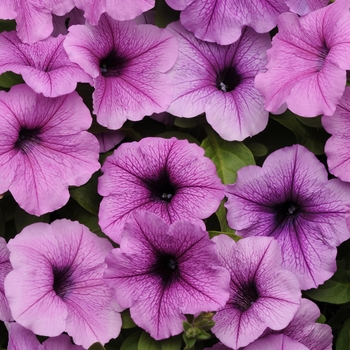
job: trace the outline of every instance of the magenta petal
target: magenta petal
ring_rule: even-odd
[[[12,320],[11,312],[9,308],[8,302],[4,290],[4,280],[7,275],[12,269],[11,264],[9,260],[9,256],[10,254],[7,248],[6,240],[2,237],[0,237],[0,320],[5,321]]]
[[[55,210],[63,206],[69,199],[68,186],[80,186],[88,181],[91,176],[100,166],[98,159],[99,146],[95,137],[86,131],[90,126],[92,118],[89,111],[76,92],[52,99],[35,94],[27,85],[15,85],[8,93],[0,91],[0,133],[7,136],[0,139],[0,192],[10,191],[20,206],[29,213],[39,215]]]
[[[181,333],[183,329],[182,322],[186,319],[183,314],[192,314],[204,311],[215,311],[224,305],[228,297],[228,289],[229,277],[228,272],[220,266],[215,251],[214,245],[209,239],[207,232],[203,231],[200,226],[184,221],[176,222],[170,226],[155,214],[147,212],[137,212],[128,220],[122,235],[119,249],[115,249],[106,257],[107,269],[104,276],[109,286],[114,289],[117,302],[122,306],[130,308],[131,316],[137,325],[145,329],[155,339],[159,340]]]
[[[255,342],[244,348],[244,350],[310,350],[306,346],[292,339],[285,335],[281,334],[275,334],[256,340]]]
[[[161,217],[169,224],[179,220],[186,220],[199,223],[204,226],[202,220],[215,212],[223,198],[222,184],[216,173],[216,167],[209,158],[204,157],[204,150],[195,144],[189,143],[185,140],[154,138],[145,138],[138,142],[126,143],[119,146],[111,156],[107,158],[102,168],[104,175],[99,178],[98,192],[104,197],[100,205],[99,218],[99,223],[103,231],[115,241],[119,243],[124,224],[131,212],[143,210],[151,211]]]
[[[328,0],[285,0],[286,3],[289,7],[291,11],[296,13],[300,15],[305,15],[311,12],[321,8],[327,6],[329,2]]]
[[[24,328],[19,324],[15,322],[7,322],[5,324],[8,330],[9,338],[8,347],[7,345],[7,350],[41,350],[41,346],[34,333],[28,329]]]

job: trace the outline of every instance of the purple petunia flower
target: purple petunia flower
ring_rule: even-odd
[[[229,271],[231,276],[230,289],[230,297],[225,307],[219,310],[213,318],[215,324],[212,331],[222,343],[235,349],[248,345],[259,337],[267,327],[276,330],[280,330],[287,326],[294,316],[299,306],[301,294],[299,284],[293,273],[282,269],[282,260],[279,246],[274,239],[265,237],[246,238],[235,243],[230,237],[222,235],[212,238],[217,246],[217,251],[221,265]]]
[[[159,340],[181,333],[183,329],[182,322],[186,320],[185,314],[194,314],[203,311],[215,311],[224,305],[228,298],[229,284],[229,273],[221,267],[215,252],[215,247],[209,238],[207,232],[203,231],[200,226],[184,221],[175,222],[170,226],[154,214],[147,212],[138,212],[133,214],[127,222],[120,241],[120,248],[112,250],[106,259],[108,266],[104,275],[109,286],[114,289],[117,302],[123,307],[130,307],[130,314],[135,323],[146,330],[155,339]]]
[[[0,132],[2,136],[0,140],[0,193],[10,191],[19,205],[28,212],[38,216],[62,207],[69,199],[68,185],[80,186],[87,182],[93,173],[101,167],[98,161],[99,147],[98,142],[95,137],[86,131],[90,126],[92,119],[89,111],[76,92],[52,99],[36,94],[26,85],[16,85],[8,92],[0,91]]]
[[[119,129],[127,119],[135,121],[140,120],[146,115],[165,111],[170,106],[173,90],[172,85],[169,79],[164,73],[172,67],[176,59],[177,53],[176,39],[167,31],[151,25],[138,25],[132,21],[120,22],[114,20],[106,15],[102,15],[98,25],[93,27],[89,24],[69,27],[69,33],[64,43],[65,48],[71,61],[78,64],[92,77],[95,90],[93,94],[93,107],[99,123],[111,129]]]
[[[271,49],[267,52],[269,59],[267,72],[257,74],[255,87],[262,92],[266,99],[265,106],[268,111],[275,112],[286,106],[292,111],[300,116],[313,117],[321,114],[332,115],[344,91],[346,83],[346,70],[350,68],[350,43],[348,39],[350,35],[350,21],[349,2],[345,0],[337,0],[335,3],[302,17],[289,13],[282,14],[278,20],[278,33],[274,36]]]
[[[174,66],[168,73],[174,85],[174,94],[172,103],[168,111],[176,116],[190,118],[205,112],[208,123],[226,140],[242,140],[249,136],[255,135],[266,127],[268,120],[268,113],[264,108],[264,100],[262,96],[254,87],[254,77],[264,69],[267,62],[266,51],[271,45],[270,35],[266,34],[258,34],[248,27],[244,29],[240,38],[235,44],[227,46],[204,42],[197,39],[177,22],[166,27],[177,36],[179,43],[179,53],[178,58]]]
[[[182,10],[180,18],[182,25],[188,30],[192,32],[199,39],[224,45],[231,44],[238,40],[241,35],[241,31],[244,26],[249,26],[259,33],[267,33],[276,26],[279,14],[288,10],[288,6],[282,0],[238,0],[234,1],[230,0],[210,0],[206,1],[198,0],[166,0],[169,6],[177,10]]]
[[[255,341],[251,344],[244,348],[244,350],[309,350],[309,348],[285,335],[281,334],[273,334]]]
[[[7,299],[5,295],[4,288],[4,281],[6,276],[12,269],[11,264],[9,260],[9,253],[5,239],[2,237],[0,237],[0,320],[4,321],[8,321],[12,319],[10,310],[9,308]]]
[[[10,71],[21,74],[24,80],[35,92],[40,93],[47,97],[55,97],[70,93],[76,89],[77,82],[91,82],[91,78],[76,64],[70,61],[63,47],[63,41],[65,37],[61,35],[56,38],[49,37],[45,40],[30,45],[22,43],[14,30],[10,32],[4,32],[0,34],[0,74]]]
[[[53,15],[53,31],[50,36],[57,37],[59,34],[66,35],[68,34],[68,28],[73,25],[83,24],[85,23],[84,12],[75,7],[71,10],[71,11],[62,16],[59,16]]]
[[[98,237],[81,224],[67,220],[58,220],[50,224],[38,223],[25,227],[22,232],[13,239],[9,241],[10,259],[13,269],[7,276],[5,280],[5,291],[14,320],[35,333],[41,335],[53,337],[65,332],[72,336],[75,343],[87,348],[95,342],[105,343],[119,334],[121,326],[121,316],[116,310],[121,308],[112,300],[113,292],[106,285],[102,278],[105,267],[104,259],[113,248],[107,239]]]
[[[0,0],[0,18],[7,19],[16,19],[18,36],[25,43],[31,44],[49,37],[53,30],[52,18],[52,14],[62,16],[72,10],[74,6],[73,0]]]
[[[74,0],[75,5],[80,9],[84,11],[84,15],[91,24],[97,25],[101,15],[106,12],[110,16],[114,19],[121,21],[130,20],[135,18],[144,12],[148,11],[155,6],[155,0],[133,0],[132,3],[126,2],[123,0]]]
[[[286,3],[289,7],[291,11],[300,15],[305,15],[311,12],[324,7],[328,5],[329,4],[329,0],[285,0]]]
[[[322,120],[322,124],[328,133],[332,135],[327,141],[325,147],[325,153],[327,156],[327,161],[330,172],[339,178],[344,181],[350,182],[350,152],[349,148],[350,132],[350,124],[349,126],[350,118],[350,87],[346,87],[344,94],[337,107],[335,113],[331,116],[323,116]]]
[[[9,341],[8,345],[7,350],[84,350],[84,348],[80,346],[74,345],[71,343],[70,339],[67,335],[63,334],[56,337],[50,338],[46,340],[41,344],[39,342],[36,337],[34,333],[15,322],[6,323],[9,333]]]
[[[324,166],[312,153],[302,146],[295,145],[278,150],[267,157],[262,168],[255,166],[244,167],[238,171],[236,184],[226,186],[226,194],[228,198],[226,205],[228,211],[227,216],[230,227],[237,230],[237,234],[244,237],[251,236],[270,236],[276,238],[281,247],[284,267],[295,273],[299,280],[302,290],[316,287],[332,276],[336,270],[336,260],[337,246],[350,237],[350,233],[346,226],[345,217],[346,207],[350,200],[350,187],[346,184],[337,179],[328,180],[328,173]]]
[[[217,175],[215,166],[210,159],[204,156],[204,150],[195,144],[189,143],[185,140],[154,138],[145,138],[138,142],[126,143],[119,146],[111,156],[107,158],[102,168],[104,174],[99,178],[98,193],[104,197],[101,202],[99,214],[99,223],[103,231],[118,244],[125,223],[131,212],[145,210],[150,211],[161,217],[169,224],[179,220],[186,220],[204,225],[201,219],[207,218],[216,211],[224,196],[222,183]]]

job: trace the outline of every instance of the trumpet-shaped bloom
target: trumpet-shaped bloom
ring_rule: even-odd
[[[300,15],[305,15],[311,12],[321,8],[327,6],[329,2],[328,0],[285,0],[286,3],[289,7],[291,11],[296,13]]]
[[[14,320],[21,325],[39,335],[54,337],[66,332],[73,337],[75,344],[88,348],[95,342],[105,343],[119,334],[121,326],[121,315],[115,310],[121,308],[112,300],[113,292],[107,287],[102,278],[105,267],[104,259],[113,248],[107,239],[100,238],[83,225],[67,220],[58,220],[50,224],[38,223],[28,226],[13,239],[9,241],[10,259],[13,269],[7,276],[5,280],[5,290]]]
[[[208,123],[226,140],[242,140],[249,136],[255,135],[266,127],[268,119],[268,113],[264,108],[264,101],[262,95],[254,88],[254,78],[259,72],[263,71],[267,62],[266,51],[271,45],[269,34],[258,34],[250,28],[245,28],[239,40],[234,44],[226,46],[204,42],[195,38],[193,34],[184,29],[180,23],[173,23],[166,28],[175,34],[179,43],[179,54],[175,65],[168,73],[174,85],[174,91],[173,100],[168,111],[177,116],[190,118],[205,112]]]
[[[15,31],[10,32],[4,32],[0,34],[0,74],[10,71],[21,74],[25,82],[36,92],[48,97],[55,97],[70,93],[76,89],[77,82],[90,82],[91,78],[76,64],[70,61],[63,47],[63,41],[65,37],[61,35],[56,38],[49,37],[45,40],[30,45],[22,43]]]
[[[64,334],[54,337],[48,339],[41,344],[40,343],[33,332],[23,327],[17,323],[12,322],[6,324],[9,332],[9,341],[8,345],[7,350],[84,350],[83,347],[72,344],[69,337]]]
[[[350,186],[337,179],[328,180],[328,174],[323,164],[310,152],[301,145],[293,145],[279,150],[269,155],[261,168],[257,166],[244,167],[238,171],[236,184],[226,186],[226,194],[228,198],[226,205],[228,211],[227,216],[230,227],[237,229],[237,234],[244,237],[251,236],[270,236],[276,238],[281,247],[284,267],[295,273],[303,290],[316,287],[332,276],[336,270],[336,260],[337,246],[350,237],[350,233],[347,228],[345,218],[347,206],[350,202]]]
[[[56,98],[49,98],[36,94],[27,85],[16,85],[8,92],[0,91],[0,132],[2,136],[0,140],[0,194],[9,190],[19,205],[28,212],[38,216],[57,209],[65,205],[69,198],[68,185],[80,186],[87,182],[93,173],[99,169],[100,165],[98,161],[99,145],[95,137],[86,131],[90,126],[92,119],[89,111],[76,92]]]
[[[104,277],[109,286],[114,289],[117,302],[123,307],[130,307],[130,314],[135,323],[146,330],[155,339],[159,340],[181,333],[183,329],[182,322],[186,320],[184,314],[194,314],[203,311],[215,311],[224,305],[228,298],[229,282],[229,273],[221,267],[215,252],[215,244],[210,241],[207,232],[203,231],[200,226],[184,221],[178,221],[170,226],[153,213],[145,212],[137,212],[126,223],[121,239],[120,248],[112,250],[106,259],[107,267]]]
[[[177,10],[183,10],[180,17],[181,22],[186,29],[194,33],[196,37],[204,41],[215,42],[221,45],[226,45],[231,44],[238,40],[241,35],[241,31],[244,26],[251,26],[257,33],[267,33],[277,25],[277,17],[283,12],[288,11],[288,7],[284,1],[278,0],[238,0],[234,1],[230,0],[210,0],[206,1],[198,0],[166,0],[169,6]]]
[[[7,19],[15,19],[17,24],[17,30],[19,38],[25,43],[29,43],[29,44],[48,38],[53,31],[52,14],[62,16],[70,11],[74,6],[73,0],[0,0],[0,18]]]
[[[339,178],[344,181],[350,182],[350,150],[349,146],[350,134],[350,87],[347,87],[342,98],[339,103],[334,114],[331,116],[323,116],[322,120],[322,124],[328,133],[332,135],[327,141],[325,147],[325,152],[327,156],[327,161],[330,172]]]
[[[210,159],[204,156],[204,150],[195,144],[191,144],[185,140],[154,138],[145,138],[138,142],[126,143],[119,146],[112,155],[107,158],[102,168],[103,174],[99,179],[98,191],[103,197],[100,207],[99,216],[99,223],[104,233],[118,243],[125,223],[131,212],[143,210],[151,211],[161,217],[169,224],[179,220],[186,220],[199,223],[204,226],[202,220],[215,212],[224,196],[222,183],[216,173],[216,168]]]
[[[11,264],[9,260],[9,253],[5,239],[2,237],[0,237],[0,320],[4,321],[8,321],[11,320],[11,314],[5,294],[4,289],[4,281],[6,276],[11,270],[12,269]]]
[[[281,107],[285,106],[298,115],[306,117],[313,117],[321,114],[332,115],[344,91],[346,83],[346,70],[350,68],[350,43],[348,39],[350,35],[350,19],[349,4],[347,0],[337,0],[335,3],[302,17],[292,13],[283,13],[278,20],[278,33],[274,36],[271,49],[267,52],[269,60],[266,73],[257,74],[255,87],[262,92],[266,99],[265,104],[266,109],[272,112],[277,112]]]
[[[130,3],[123,0],[74,0],[75,5],[80,9],[84,11],[84,15],[89,22],[94,25],[97,25],[101,15],[106,12],[110,16],[114,19],[121,21],[130,20],[135,18],[142,13],[149,10],[155,6],[155,0],[134,0]]]
[[[230,289],[230,297],[225,307],[219,310],[213,318],[215,324],[212,331],[222,343],[235,349],[248,345],[259,337],[267,327],[274,330],[280,330],[287,326],[294,316],[299,306],[301,294],[299,284],[294,274],[283,269],[280,249],[277,242],[273,238],[263,237],[246,238],[235,243],[230,237],[223,235],[212,238],[217,246],[217,250],[221,265],[229,271],[231,276]]]
[[[165,111],[170,105],[173,91],[171,82],[165,74],[174,64],[177,54],[177,47],[176,40],[173,35],[164,29],[158,28],[152,25],[138,25],[132,21],[118,22],[103,14],[97,26],[93,26],[89,24],[73,26],[69,28],[69,33],[64,43],[65,48],[71,61],[77,63],[92,77],[95,90],[93,94],[93,108],[99,123],[111,129],[119,129],[127,119],[135,121],[140,120],[146,115]]]

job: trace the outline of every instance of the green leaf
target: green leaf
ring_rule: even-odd
[[[169,23],[179,20],[179,16],[180,12],[174,10],[168,6],[164,0],[158,0],[156,4],[156,12],[155,25],[161,28],[165,28]]]
[[[73,199],[78,203],[86,210],[92,214],[98,216],[99,207],[102,197],[98,194],[97,190],[98,178],[99,173],[97,172],[92,175],[90,180],[85,184],[79,187],[70,188],[70,194]]]
[[[90,346],[88,350],[106,350],[102,345],[102,344],[97,342],[95,343],[94,344]]]
[[[138,345],[141,334],[141,331],[136,331],[126,338],[121,347],[120,346],[120,350],[139,350]]]
[[[200,123],[201,118],[200,117],[188,118],[182,118],[176,117],[173,124],[181,128],[188,128],[190,129],[195,127],[199,125]]]
[[[234,233],[229,232],[213,231],[208,231],[210,238],[212,238],[221,234],[224,234],[230,237],[235,241],[237,242],[237,241],[241,239],[242,238]],[[231,231],[235,232],[234,230]]]
[[[33,215],[29,214],[18,206],[15,211],[15,214],[14,219],[17,232],[21,232],[23,228],[31,224],[39,222],[49,223],[50,219],[50,214],[48,213],[38,217],[38,216]]]
[[[16,28],[16,21],[14,20],[0,20],[0,32],[9,31],[15,30]]]
[[[19,84],[24,83],[24,82],[21,75],[16,74],[10,71],[9,71],[0,75],[0,87],[6,88],[10,88],[15,85]]]
[[[123,329],[127,329],[137,327],[133,320],[132,319],[130,315],[130,312],[128,308],[121,313],[122,321],[122,327]]]
[[[337,270],[335,274],[328,280],[323,284],[316,289],[311,289],[304,292],[307,296],[317,301],[325,302],[333,304],[342,304],[346,303],[350,301],[350,270],[346,268],[345,261],[344,259],[337,262]]]
[[[349,350],[350,348],[350,317],[348,317],[344,323],[339,333],[336,343],[336,350]]]
[[[326,318],[322,313],[316,321],[316,323],[324,324],[326,322]]]
[[[297,120],[303,124],[309,127],[316,128],[321,128],[323,127],[321,122],[321,118],[323,117],[320,116],[312,118],[307,118],[296,115]]]
[[[181,350],[182,346],[182,336],[180,335],[172,337],[165,339],[160,342],[161,348],[161,350]]]
[[[138,350],[161,350],[161,346],[159,342],[154,339],[146,332],[142,332],[138,344]]]
[[[262,157],[267,155],[268,153],[268,148],[264,145],[260,143],[256,142],[251,143],[247,144],[247,146],[254,156],[255,157]]]
[[[228,226],[228,223],[226,218],[227,212],[226,208],[224,206],[226,199],[223,199],[216,213],[220,226],[220,228],[223,233],[234,234],[235,231]]]
[[[286,112],[281,115],[277,116],[271,116],[271,120],[272,119],[278,122],[290,130],[295,134],[297,143],[301,144],[307,148],[316,155],[320,155],[324,154],[324,145],[326,140],[329,136],[327,134],[322,128],[318,129],[308,127],[300,122],[296,117],[291,111],[287,110]]]
[[[202,141],[201,147],[205,149],[205,155],[211,159],[216,166],[218,175],[224,184],[231,184],[236,181],[237,171],[244,166],[255,164],[254,156],[248,148],[241,142],[230,142],[222,139],[210,128],[208,128],[208,137]]]

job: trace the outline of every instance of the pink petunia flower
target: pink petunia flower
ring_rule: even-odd
[[[14,30],[10,32],[4,32],[0,34],[0,74],[9,71],[22,75],[24,80],[35,92],[40,93],[47,97],[56,97],[70,93],[76,89],[77,82],[91,82],[90,76],[83,71],[78,65],[70,61],[63,47],[63,41],[65,37],[61,35],[56,38],[50,37],[45,40],[30,45],[22,43]]]
[[[222,343],[234,349],[246,346],[258,338],[267,327],[274,330],[280,330],[287,326],[294,316],[300,304],[301,293],[298,281],[294,274],[282,268],[282,261],[280,249],[277,242],[273,238],[263,237],[246,238],[235,243],[230,237],[222,235],[213,238],[217,247],[217,251],[221,265],[229,271],[231,276],[230,289],[230,296],[225,306],[216,313],[213,318],[215,324],[212,331]]]
[[[204,156],[204,150],[195,144],[190,143],[186,140],[155,138],[145,138],[138,142],[126,143],[119,146],[112,155],[108,157],[102,167],[103,175],[99,178],[98,191],[103,197],[99,212],[99,223],[103,232],[116,242],[119,243],[122,230],[127,219],[133,211],[147,210],[156,214],[170,224],[179,220],[186,220],[204,225],[201,219],[207,218],[216,211],[224,196],[222,183],[217,175],[215,166],[210,159]]]
[[[265,104],[266,109],[274,113],[287,106],[292,112],[305,117],[313,117],[321,114],[332,115],[344,91],[346,83],[346,70],[350,68],[350,43],[348,39],[350,35],[350,21],[349,2],[345,0],[337,0],[335,3],[302,17],[292,13],[283,13],[278,20],[278,33],[274,36],[271,49],[267,52],[269,60],[267,67],[267,72],[258,74],[255,81],[255,85],[262,93],[266,99]]]
[[[56,98],[49,98],[36,94],[27,85],[16,85],[8,92],[0,91],[0,132],[2,136],[0,140],[0,193],[10,191],[19,205],[27,212],[38,216],[57,209],[66,204],[69,198],[68,186],[80,186],[87,182],[93,173],[101,167],[98,161],[99,149],[98,142],[95,137],[86,131],[89,127],[92,121],[89,111],[76,92]]]
[[[283,266],[296,274],[302,289],[315,288],[331,277],[336,270],[336,262],[337,246],[350,237],[350,233],[346,225],[345,215],[350,201],[350,186],[337,179],[328,180],[328,173],[323,164],[309,151],[301,145],[294,145],[274,152],[267,157],[262,167],[254,166],[248,166],[238,170],[236,183],[225,186],[228,200],[226,204],[228,224],[240,235],[244,237],[253,236],[267,236],[274,237],[278,242],[282,250]]]
[[[5,280],[5,291],[14,320],[21,325],[39,335],[54,337],[66,332],[73,337],[75,344],[80,345],[87,349],[95,342],[105,343],[118,336],[121,326],[120,308],[112,299],[113,293],[106,285],[102,278],[105,267],[104,259],[113,248],[107,239],[100,238],[83,225],[65,219],[55,221],[51,224],[37,223],[27,226],[13,239],[9,241],[10,259],[13,269],[7,276]]]
[[[89,24],[73,26],[69,28],[69,33],[64,43],[65,48],[71,61],[77,63],[92,77],[95,90],[93,94],[93,108],[99,123],[111,129],[119,129],[127,119],[135,121],[141,120],[144,116],[165,111],[170,105],[173,91],[171,82],[165,74],[174,64],[177,54],[177,45],[176,40],[170,32],[152,25],[137,24],[132,21],[119,22],[114,20],[106,15],[102,15],[97,27]]]
[[[4,288],[4,280],[7,275],[12,269],[9,259],[10,252],[8,251],[6,242],[4,238],[0,236],[0,320],[4,321],[8,321],[12,319],[7,299],[5,295]]]
[[[135,323],[146,330],[155,339],[160,340],[183,332],[182,322],[186,320],[185,314],[194,314],[203,311],[215,311],[224,305],[228,298],[229,284],[229,274],[225,269],[219,266],[219,262],[215,252],[215,244],[210,241],[207,232],[203,231],[200,226],[184,221],[179,221],[169,225],[153,213],[145,212],[138,212],[133,214],[127,222],[120,241],[120,248],[112,250],[106,259],[107,267],[104,277],[108,285],[114,289],[117,302],[123,307],[130,307],[130,314]]]
[[[176,116],[190,118],[205,112],[207,121],[221,137],[227,140],[242,140],[249,136],[253,136],[261,131],[266,127],[268,120],[268,113],[264,108],[264,100],[262,96],[254,87],[254,79],[257,74],[264,70],[267,62],[266,51],[271,45],[270,35],[266,34],[257,34],[253,29],[245,28],[240,38],[235,44],[224,46],[212,43],[207,43],[197,39],[178,22],[170,24],[167,28],[177,37],[179,44],[179,54],[175,66],[167,73],[174,85],[174,92],[173,99],[168,111]]]
[[[7,350],[84,350],[83,347],[72,344],[69,337],[65,334],[50,338],[46,340],[41,344],[40,343],[33,332],[29,330],[14,322],[6,323],[9,333],[9,341],[8,345]]]

